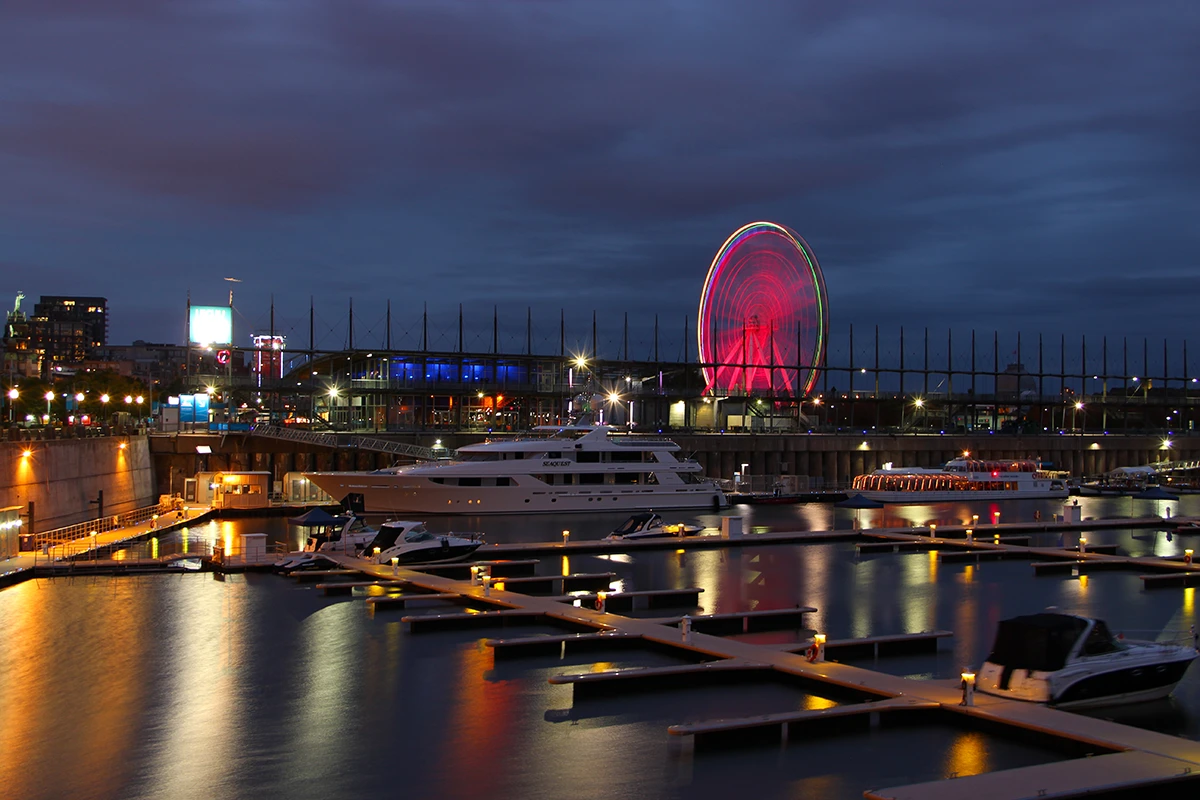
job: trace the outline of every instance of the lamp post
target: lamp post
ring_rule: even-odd
[[[17,388],[13,387],[8,390],[7,395],[9,402],[9,424],[13,423],[14,417],[14,411],[17,399],[18,401],[20,393]]]
[[[139,425],[144,421],[143,410],[142,405],[143,407],[144,397],[141,395],[137,395],[135,398],[135,402],[138,406],[139,418]]]
[[[46,391],[45,397],[46,403],[46,424],[49,424],[51,408],[51,403],[56,397],[54,390]]]
[[[108,424],[107,413],[107,405],[110,400],[110,394],[104,393],[100,395],[100,400],[102,407],[102,415],[105,424]]]

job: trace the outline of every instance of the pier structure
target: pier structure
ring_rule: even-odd
[[[1041,743],[1075,757],[1064,761],[903,786],[866,790],[865,797],[925,799],[974,796],[1000,799],[1034,797],[1121,797],[1150,790],[1158,796],[1188,796],[1200,787],[1200,742],[990,695],[969,696],[959,681],[908,679],[830,659],[866,654],[876,657],[933,648],[951,632],[929,631],[851,640],[828,639],[821,631],[794,645],[760,645],[727,637],[757,628],[804,629],[803,618],[813,608],[765,609],[718,615],[629,617],[602,603],[588,603],[569,596],[533,595],[502,579],[484,584],[427,573],[421,565],[401,568],[337,556],[346,573],[358,573],[372,591],[399,591],[390,602],[385,593],[367,596],[373,610],[434,602],[435,607],[402,617],[411,632],[543,623],[570,633],[489,639],[496,660],[540,654],[597,653],[597,660],[607,659],[613,649],[644,648],[669,651],[682,661],[679,665],[554,675],[549,683],[568,687],[578,697],[698,685],[728,686],[737,682],[769,680],[798,685],[818,697],[830,698],[825,707],[669,725],[666,734],[690,745],[698,758],[708,749],[732,745],[785,746],[793,740],[880,725],[931,724],[972,727]],[[1077,558],[1071,550],[958,539],[965,531],[950,530],[947,536],[923,536],[943,547],[979,552],[1010,552],[1015,557]],[[588,544],[631,550],[631,542],[551,542],[492,547],[490,556],[576,552]],[[876,541],[911,542],[923,534],[885,529],[869,532]],[[438,611],[439,601],[469,606],[469,613]],[[765,535],[720,540],[723,546],[739,547]],[[805,532],[779,534],[816,542],[828,540]],[[1179,563],[1177,569],[1191,573],[1193,565]],[[1089,561],[1119,557],[1096,554]],[[1088,521],[1103,528],[1113,521]],[[1078,523],[1047,523],[1078,528]],[[684,545],[701,537],[669,543]]]
[[[636,431],[875,432],[900,433],[1053,432],[1073,435],[1135,433],[1171,438],[1193,431],[1200,402],[1200,380],[1189,364],[1186,342],[1096,338],[974,331],[919,332],[855,327],[829,331],[820,348],[750,346],[751,330],[769,323],[755,317],[741,327],[746,346],[726,343],[716,362],[698,352],[695,318],[674,322],[628,317],[584,320],[563,312],[549,324],[528,308],[518,319],[493,307],[487,318],[459,310],[457,321],[410,314],[395,322],[390,302],[363,325],[364,309],[351,305],[344,316],[318,324],[314,307],[304,320],[270,313],[271,325],[249,348],[235,341],[223,349],[189,347],[186,389],[209,396],[216,410],[211,422],[228,430],[260,421],[348,432],[504,432],[561,424],[584,410]],[[208,421],[179,423],[189,431]]]

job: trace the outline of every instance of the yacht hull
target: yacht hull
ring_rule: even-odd
[[[639,511],[722,507],[727,505],[723,492],[713,486],[690,485],[675,487],[598,485],[594,487],[555,487],[525,478],[533,485],[523,486],[521,476],[513,477],[514,485],[470,487],[437,485],[426,479],[410,476],[368,473],[306,473],[306,477],[333,498],[340,499],[351,493],[361,495],[363,500],[362,512],[427,516],[442,514],[505,514]]]
[[[1092,668],[1085,670],[1071,667],[1058,672],[1028,672],[1024,670],[1005,670],[1004,666],[988,662],[981,668],[977,686],[980,692],[1009,699],[1042,703],[1068,709],[1082,709],[1151,701],[1168,696],[1183,677],[1196,655],[1184,648],[1177,659],[1142,658],[1136,663],[1113,664],[1107,668]]]

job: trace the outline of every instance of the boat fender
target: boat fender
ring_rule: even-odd
[[[598,611],[604,611],[604,603],[601,598],[597,596],[594,601],[594,608]]]
[[[805,652],[805,657],[808,662],[813,663],[816,661],[817,651],[815,645],[810,645]]]

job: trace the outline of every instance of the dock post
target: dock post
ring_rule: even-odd
[[[963,693],[962,700],[960,705],[967,706],[974,706],[975,674],[971,671],[967,670],[961,674],[962,682],[961,686]]]
[[[490,596],[491,582],[490,576],[485,574],[482,578],[483,592],[484,596]]]
[[[822,662],[824,659],[826,635],[822,633],[815,633],[813,639],[815,652],[813,662]]]
[[[936,534],[937,524],[935,523],[930,523],[928,527],[929,529],[929,536],[931,539],[936,538]]]
[[[684,615],[681,621],[681,631],[682,641],[688,645],[692,642],[691,618],[688,615]]]
[[[1184,554],[1184,563],[1191,566],[1193,559],[1193,549],[1185,549]]]
[[[570,530],[563,530],[562,533],[563,544],[565,545],[569,543],[570,534]]]
[[[480,585],[480,567],[474,565],[470,567],[470,577],[471,585]]]
[[[606,613],[606,599],[607,593],[603,591],[599,591],[596,595],[595,606],[596,610],[602,613]]]
[[[966,540],[969,543],[973,543],[973,529],[969,528],[965,530]]]
[[[394,576],[398,576],[398,568],[399,558],[394,556],[391,560],[392,570]]]
[[[1081,555],[1086,553],[1086,545],[1087,541],[1086,537],[1081,535],[1079,538],[1078,550]]]

